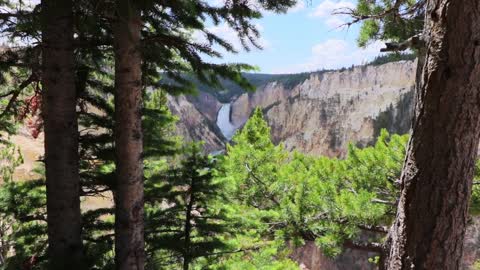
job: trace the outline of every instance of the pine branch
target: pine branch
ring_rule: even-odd
[[[404,41],[399,43],[395,42],[391,42],[385,43],[386,47],[387,48],[383,48],[379,51],[384,52],[392,52],[404,51],[411,48],[413,49],[417,49],[421,48],[425,46],[425,42],[423,36],[424,35],[418,34]]]
[[[26,80],[22,82],[17,90],[14,90],[14,94],[13,92],[12,95],[6,107],[2,113],[0,115],[0,119],[7,115],[13,105],[16,101],[18,97],[24,89],[32,83],[32,82],[37,81],[37,77],[36,74],[32,73],[27,80]]]
[[[340,26],[341,27],[347,26],[348,27],[354,24],[367,20],[379,20],[384,18],[390,15],[393,15],[400,18],[414,13],[423,8],[425,4],[424,0],[418,2],[414,5],[403,11],[399,11],[402,4],[405,4],[406,0],[396,0],[395,4],[392,7],[387,9],[380,13],[374,14],[362,14],[358,13],[355,9],[351,8],[343,8],[335,10],[331,15],[346,15],[352,17],[352,20]]]
[[[260,250],[261,247],[251,247],[253,248],[248,248],[235,250],[231,251],[218,252],[205,254],[204,256],[214,256],[226,254],[231,254],[244,252],[251,251],[256,251]]]
[[[388,233],[388,229],[387,228],[383,226],[367,225],[358,225],[357,227],[363,230],[374,232],[381,233],[385,234]]]
[[[4,94],[0,95],[0,98],[4,98],[13,94],[17,92],[15,90],[11,90],[13,91],[10,91]]]
[[[372,199],[371,201],[372,203],[376,203],[388,205],[394,206],[397,205],[393,202],[385,200],[374,198],[376,199]]]
[[[84,240],[94,243],[105,243],[106,240],[111,240],[114,236],[114,234],[105,234],[98,238],[94,238],[86,236],[82,237],[84,238]]]
[[[348,240],[343,243],[343,246],[346,248],[361,250],[365,251],[376,252],[381,254],[384,252],[384,248],[382,244],[381,243],[371,242],[366,242],[368,243],[363,242],[359,242]]]
[[[254,180],[256,182],[260,184],[261,184],[266,190],[267,186],[260,178],[256,176],[254,172],[252,171],[247,163],[245,163],[245,166],[247,170]],[[273,194],[267,194],[262,188],[262,192],[266,198],[270,199],[273,202],[278,206],[280,206],[280,204]]]
[[[15,13],[7,12],[0,13],[0,20],[8,20],[12,18],[23,18],[31,16],[39,15],[39,13],[37,12],[31,12],[19,11]]]

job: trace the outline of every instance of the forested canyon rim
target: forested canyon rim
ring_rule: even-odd
[[[393,132],[404,133],[408,132],[412,106],[412,88],[415,65],[413,61],[405,61],[376,66],[358,67],[348,70],[315,74],[291,87],[286,87],[279,82],[272,81],[261,87],[254,93],[246,93],[231,98],[231,125],[242,126],[255,107],[262,107],[272,128],[273,136],[277,142],[284,141],[289,149],[295,149],[316,155],[344,156],[347,143],[352,142],[365,145],[372,142],[380,128],[386,128]],[[204,139],[209,151],[223,149],[227,140],[216,125],[217,119],[223,104],[210,93],[202,92],[197,97],[168,97],[169,105],[172,111],[180,117],[178,125],[180,133],[190,139]],[[369,263],[359,258],[367,258],[364,254],[346,253],[336,260],[330,260],[307,244],[306,248],[297,250],[297,258],[313,270],[315,266],[306,257],[319,260],[324,264],[329,264],[336,269],[344,269],[354,264],[360,267],[367,267]],[[475,247],[479,246],[477,220],[468,230],[466,242],[465,266],[473,264],[480,254]],[[17,137],[25,146],[26,133]],[[224,120],[230,117],[224,110]],[[33,151],[26,148],[21,151]],[[31,152],[26,157],[32,157]]]

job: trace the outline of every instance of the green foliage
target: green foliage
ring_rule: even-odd
[[[183,157],[179,165],[151,176],[146,181],[146,232],[148,246],[147,251],[150,255],[148,268],[155,269],[162,268],[167,269],[179,269],[182,264],[186,267],[195,265],[200,258],[207,262],[229,248],[223,239],[229,234],[227,211],[223,206],[227,200],[223,193],[222,184],[213,178],[213,169],[216,161],[211,157],[201,153],[201,147],[195,144],[184,149]]]
[[[325,253],[333,256],[340,254],[346,241],[359,241],[366,228],[380,227],[389,225],[394,215],[397,190],[394,182],[399,177],[407,140],[407,136],[390,135],[384,130],[374,146],[363,149],[351,145],[347,158],[343,160],[323,157],[316,158],[297,153],[290,154],[281,146],[275,146],[270,139],[270,131],[258,108],[241,131],[233,137],[233,145],[227,147],[227,152],[222,163],[220,176],[227,182],[230,196],[236,201],[245,217],[248,212],[261,215],[263,222],[269,224],[268,229],[262,231],[263,226],[258,225],[255,236],[268,241],[290,243],[294,246],[300,245],[306,241],[315,241]],[[373,235],[370,241],[381,241],[383,235]],[[283,252],[288,253],[288,246],[283,246]]]
[[[473,267],[472,265],[472,270],[480,270],[480,260],[476,260],[478,261],[475,261]]]
[[[0,182],[11,182],[13,179],[13,175],[16,167],[17,167],[23,163],[23,159],[19,148],[12,144],[7,142],[3,143],[0,143]]]
[[[18,182],[10,181],[2,184],[0,191],[0,230],[1,242],[0,250],[5,259],[5,263],[2,269],[19,269],[19,266],[24,265],[30,262],[37,267],[32,269],[43,269],[44,265],[44,258],[46,255],[47,240],[46,235],[46,194],[45,185],[43,179],[38,181]],[[14,256],[7,256],[11,250],[15,251]]]
[[[475,176],[473,182],[472,194],[471,199],[470,209],[470,213],[474,215],[480,215],[480,160],[476,162],[475,171]]]
[[[359,0],[355,9],[351,14],[354,22],[360,21],[362,23],[359,36],[357,40],[359,46],[363,47],[367,46],[369,42],[379,40],[403,41],[417,34],[421,33],[423,26],[424,9],[423,5],[424,1],[410,0]]]
[[[46,248],[46,218],[45,207],[46,203],[45,188],[43,180],[20,182],[14,181],[13,177],[16,168],[24,162],[18,148],[10,144],[0,145],[0,244],[0,266],[3,269],[18,269],[18,266],[30,260],[38,260],[39,257],[45,256]],[[15,256],[8,256],[12,250],[15,250]]]
[[[388,228],[395,217],[400,174],[405,154],[408,136],[391,135],[383,129],[374,145],[362,149],[350,144],[348,154],[345,159],[321,157],[311,157],[295,152],[289,153],[280,146],[275,146],[270,139],[268,126],[262,117],[261,111],[257,109],[241,131],[234,136],[233,145],[229,145],[218,175],[228,184],[229,196],[233,199],[237,208],[243,215],[244,220],[258,220],[262,222],[248,221],[255,225],[248,233],[242,232],[244,238],[243,243],[257,242],[258,251],[254,254],[268,254],[267,250],[275,249],[278,254],[289,254],[289,249],[306,241],[315,241],[325,254],[332,256],[338,255],[346,246],[350,248],[360,248],[371,247],[373,252],[379,252],[377,243],[382,242]],[[475,184],[471,210],[472,215],[478,210],[480,189]],[[256,258],[245,256],[246,253],[230,257],[244,258],[241,263],[245,265],[254,264]],[[480,161],[477,165],[477,179],[480,174]],[[266,243],[278,243],[272,247]],[[372,260],[372,264],[378,261],[378,257]],[[272,263],[276,262],[272,256]],[[268,228],[262,224],[268,224]]]
[[[229,190],[245,204],[257,207],[261,209],[268,209],[279,203],[276,193],[278,174],[282,165],[286,162],[288,156],[282,146],[275,146],[270,139],[270,129],[264,120],[261,109],[257,108],[240,133],[233,137],[233,146],[227,145],[227,151],[228,155],[224,162],[224,168],[229,179]]]

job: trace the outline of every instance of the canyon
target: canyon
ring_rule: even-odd
[[[383,127],[392,133],[404,134],[409,132],[412,115],[416,61],[401,61],[377,65],[368,65],[338,70],[286,75],[246,74],[247,78],[257,90],[253,92],[246,92],[228,82],[224,82],[224,89],[218,90],[202,86],[196,96],[169,96],[167,102],[172,113],[178,116],[177,134],[190,141],[204,140],[205,151],[211,153],[221,152],[237,130],[241,129],[255,108],[260,107],[271,128],[272,138],[275,143],[282,143],[287,149],[300,151],[314,156],[344,157],[349,143],[361,146],[366,146],[372,144]],[[340,256],[334,259],[325,257],[313,243],[307,242],[303,247],[296,249],[292,257],[300,263],[304,269],[314,270],[367,269],[374,269],[374,265],[368,262],[370,254],[356,250],[347,250]],[[12,138],[13,142],[20,146],[26,163],[18,168],[17,174],[30,179],[34,162],[43,154],[42,136],[35,140],[26,132],[21,132]],[[467,230],[467,235],[465,240],[464,269],[470,269],[474,262],[480,258],[480,218],[473,217]]]
[[[207,150],[221,150],[234,131],[242,127],[256,107],[262,108],[265,118],[271,127],[272,137],[275,143],[283,143],[288,150],[295,150],[314,155],[345,156],[348,142],[363,146],[372,143],[382,128],[386,128],[389,132],[403,134],[408,133],[412,116],[414,75],[416,62],[412,61],[400,61],[377,66],[367,65],[338,71],[314,72],[297,81],[285,83],[270,74],[269,80],[262,80],[256,91],[234,95],[224,104],[211,93],[203,92],[196,96],[187,98],[199,113],[193,114],[183,114],[179,116],[181,123],[190,123],[196,118],[195,122],[204,125],[204,129],[214,133],[206,132],[199,134],[194,127],[188,134],[188,138],[205,140]],[[170,104],[170,108],[176,108],[177,101]],[[228,113],[229,120],[225,121]]]
[[[210,136],[215,135],[215,143],[205,145],[208,150],[221,151],[229,141],[232,133],[242,127],[256,107],[262,108],[265,117],[271,128],[272,138],[275,143],[283,143],[287,149],[300,151],[315,156],[323,155],[333,157],[345,157],[349,142],[363,147],[372,144],[383,128],[392,133],[405,134],[409,132],[414,102],[414,86],[416,61],[400,61],[377,65],[360,66],[336,71],[322,71],[310,73],[285,83],[285,78],[272,75],[265,79],[265,75],[259,75],[262,79],[255,92],[235,93],[227,100],[216,99],[214,91],[202,92],[197,97],[188,97],[200,114],[203,122],[209,122],[208,126],[215,126],[215,130],[211,133],[198,134],[194,128],[191,138],[211,141]],[[296,249],[292,256],[304,270],[360,270],[375,269],[374,265],[367,259],[375,255],[364,251],[348,249],[335,259],[328,258],[311,242],[307,242],[304,246]],[[466,235],[463,264],[462,269],[472,269],[473,265],[480,257],[480,217],[472,217]],[[191,120],[189,115],[180,116],[180,122]]]

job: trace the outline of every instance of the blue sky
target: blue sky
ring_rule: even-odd
[[[294,73],[319,70],[320,69],[335,69],[364,63],[371,60],[379,54],[379,50],[383,46],[382,42],[371,43],[366,49],[358,48],[355,41],[359,31],[359,25],[355,25],[349,28],[338,28],[349,19],[344,16],[332,15],[332,11],[347,7],[355,7],[357,0],[298,0],[297,5],[289,10],[286,14],[276,14],[266,11],[263,18],[255,22],[262,35],[260,42],[263,46],[263,50],[254,49],[249,52],[242,50],[238,39],[234,31],[224,24],[209,27],[209,31],[221,36],[232,43],[236,48],[240,49],[238,54],[224,54],[224,58],[214,62],[247,63],[258,67],[262,73]],[[225,0],[206,0],[215,5],[222,5]],[[24,0],[25,3],[37,4],[40,0]],[[253,4],[257,0],[249,0]]]
[[[239,54],[225,54],[222,61],[247,63],[259,67],[261,73],[293,73],[323,69],[332,69],[361,64],[372,59],[379,54],[379,50],[382,46],[381,42],[372,43],[365,49],[358,48],[355,41],[358,35],[359,25],[355,25],[349,28],[337,28],[349,18],[331,14],[333,10],[344,7],[355,7],[355,0],[313,0],[309,1],[299,0],[299,3],[286,14],[265,13],[263,18],[256,22],[262,34],[260,42],[265,48],[261,51],[255,49],[249,52],[241,50]],[[228,40],[240,49],[240,44],[234,32],[225,25],[212,26],[210,30]]]

